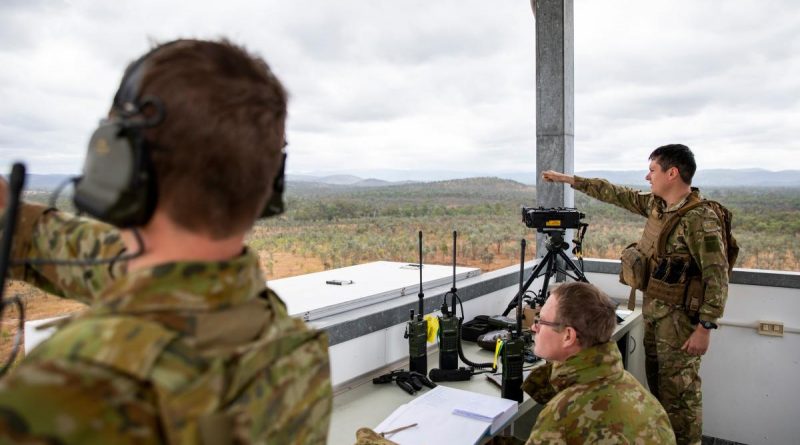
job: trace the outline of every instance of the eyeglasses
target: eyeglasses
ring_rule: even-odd
[[[562,323],[552,322],[540,319],[541,318],[536,318],[535,320],[534,318],[534,323],[537,327],[541,325],[548,326],[552,327],[554,329],[558,329],[564,326],[564,324]]]

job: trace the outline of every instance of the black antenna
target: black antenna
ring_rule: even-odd
[[[524,293],[523,285],[524,277],[524,270],[525,256],[526,242],[524,238],[521,241],[520,268],[519,279],[519,289],[517,305],[517,321],[516,332],[512,334],[515,338],[521,336],[522,332],[522,297]]]
[[[423,310],[424,312],[423,303],[424,296],[423,287],[423,252],[422,241],[423,237],[421,229],[418,233],[419,239],[419,272],[420,280],[418,298],[419,299],[418,308],[417,320],[420,321],[423,319]]]
[[[423,267],[422,248],[422,231],[419,231],[419,261],[420,283],[418,298],[418,312],[415,320],[413,308],[411,311],[411,318],[407,324],[405,336],[409,341],[409,370],[423,375],[427,375],[427,330],[428,322],[423,318],[424,312],[424,298],[422,272]]]
[[[453,267],[452,286],[451,291],[452,295],[451,299],[452,307],[452,313],[454,317],[456,313],[456,301],[457,297],[456,278],[456,263],[457,241],[457,232],[455,229],[453,232],[453,259],[452,263]],[[462,312],[462,320],[464,316]]]

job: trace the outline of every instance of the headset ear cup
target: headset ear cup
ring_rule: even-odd
[[[74,202],[77,209],[103,221],[121,228],[145,225],[154,211],[157,196],[154,177],[148,154],[142,147],[139,131],[127,128],[122,120],[111,119],[102,122],[91,137],[82,174],[75,186]]]
[[[285,173],[286,153],[283,153],[280,166],[276,176],[273,182],[272,191],[269,199],[261,213],[260,218],[265,218],[277,215],[283,213],[285,210],[285,203],[283,197],[285,186]]]

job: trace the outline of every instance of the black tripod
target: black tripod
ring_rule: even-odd
[[[534,280],[541,276],[543,270],[544,272],[544,280],[540,293],[534,297],[533,306],[542,307],[548,295],[547,291],[550,279],[555,273],[562,273],[577,281],[588,282],[584,274],[564,252],[569,247],[568,243],[564,241],[565,229],[544,229],[540,230],[547,235],[546,243],[547,253],[535,268],[530,276],[519,291],[509,303],[502,315],[507,316],[517,305],[517,301],[521,301],[520,297],[524,295]],[[561,258],[564,262],[564,268],[561,268],[556,259]],[[577,245],[579,248],[580,244],[578,241]],[[569,272],[574,272],[574,275]]]

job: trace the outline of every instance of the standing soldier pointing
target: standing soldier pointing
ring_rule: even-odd
[[[626,284],[644,291],[645,345],[647,380],[651,391],[663,405],[668,414],[679,444],[700,444],[702,436],[702,397],[699,370],[702,355],[708,350],[712,330],[717,328],[716,320],[722,316],[727,296],[729,275],[729,246],[734,259],[738,248],[728,242],[729,222],[726,209],[711,201],[705,201],[691,184],[696,168],[693,152],[683,144],[661,146],[650,154],[649,172],[646,177],[651,186],[651,193],[644,193],[610,183],[602,179],[590,179],[549,171],[543,173],[544,181],[566,183],[590,196],[646,217],[647,221],[640,242],[622,252],[622,269]]]

